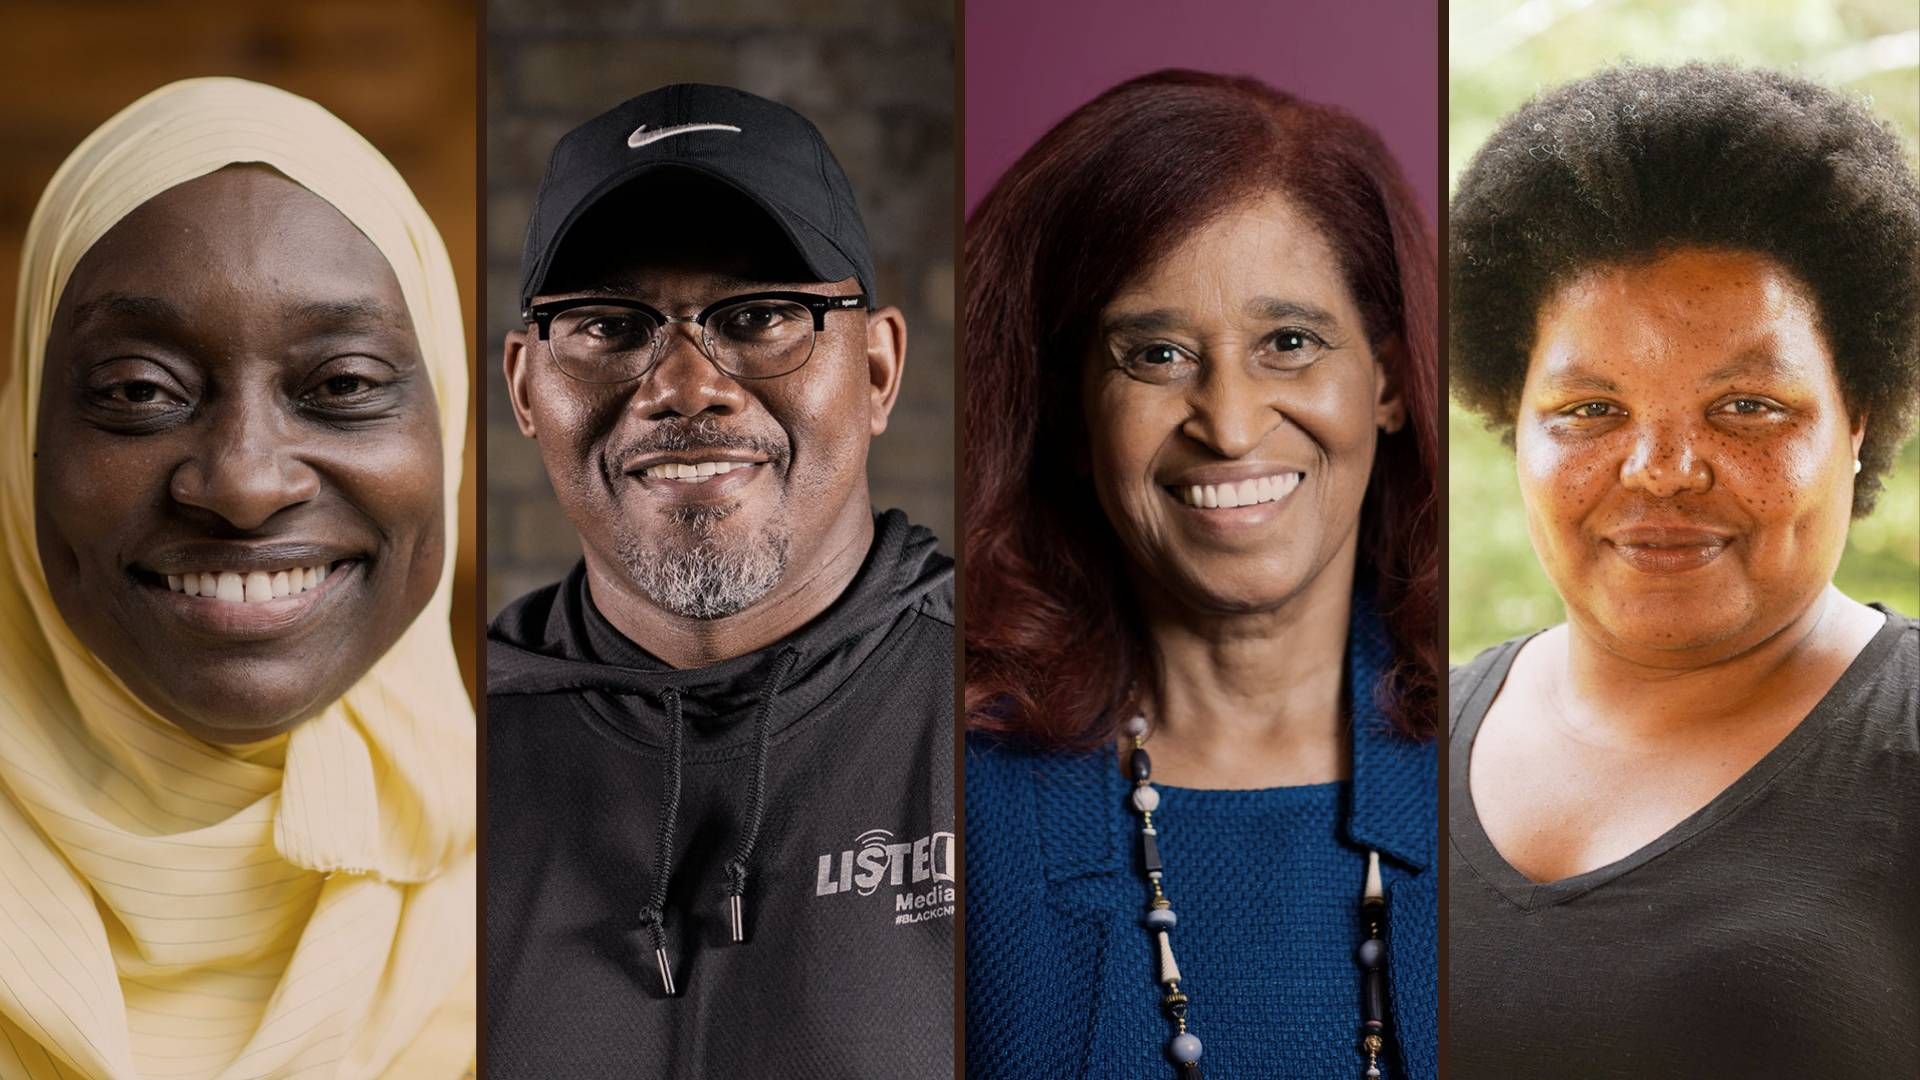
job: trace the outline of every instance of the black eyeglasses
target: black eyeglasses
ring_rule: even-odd
[[[671,316],[639,301],[621,298],[581,297],[530,305],[522,317],[537,327],[539,339],[548,343],[556,365],[569,377],[587,383],[618,383],[642,378],[655,366],[672,323],[687,323],[698,327],[700,349],[719,370],[736,379],[768,379],[793,372],[808,362],[828,312],[863,308],[869,303],[863,294],[833,297],[799,292],[773,291],[738,295],[716,301],[693,316]]]

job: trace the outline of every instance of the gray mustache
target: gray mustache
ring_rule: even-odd
[[[624,473],[621,463],[645,454],[694,452],[711,450],[730,451],[745,451],[766,457],[773,465],[785,465],[789,457],[786,443],[747,433],[726,430],[712,417],[694,419],[661,421],[640,437],[622,446],[606,457],[606,471],[610,480]]]

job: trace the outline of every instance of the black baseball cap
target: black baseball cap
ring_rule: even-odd
[[[734,88],[696,84],[665,86],[627,101],[567,133],[555,146],[536,196],[522,257],[521,304],[523,311],[541,290],[568,230],[597,202],[633,180],[664,170],[680,170],[703,176],[738,192],[763,209],[781,229],[805,265],[822,282],[855,277],[871,303],[874,291],[873,259],[850,183],[813,123],[786,106]]]

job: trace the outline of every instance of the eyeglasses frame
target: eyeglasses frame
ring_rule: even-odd
[[[829,312],[865,308],[870,301],[864,293],[841,296],[830,296],[798,291],[774,290],[734,295],[714,301],[692,316],[669,315],[641,301],[620,297],[582,296],[531,304],[522,311],[522,321],[537,328],[537,338],[553,349],[550,333],[552,320],[567,311],[583,307],[610,307],[637,312],[654,320],[662,331],[674,323],[692,324],[700,330],[695,340],[701,354],[720,371],[732,379],[758,380],[782,377],[804,368],[813,353],[793,368],[773,375],[749,376],[727,370],[710,352],[706,337],[706,322],[719,310],[745,303],[767,300],[787,301],[806,306],[813,316],[816,337],[825,330],[825,317]],[[567,378],[594,385],[612,385],[644,379],[657,367],[665,337],[663,333],[655,342],[652,356],[645,368],[630,378],[600,382],[582,379],[569,372],[555,359],[555,365]]]

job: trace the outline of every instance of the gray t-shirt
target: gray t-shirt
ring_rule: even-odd
[[[1494,647],[1451,675],[1450,837],[1447,1060],[1449,1080],[1538,1077],[1572,1080],[1920,1078],[1920,622],[1887,611],[1887,622],[1809,715],[1770,753],[1707,805],[1629,857],[1552,884],[1533,884],[1500,857],[1481,826],[1467,786],[1471,743],[1520,646],[1520,638]]]

